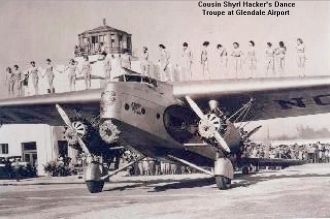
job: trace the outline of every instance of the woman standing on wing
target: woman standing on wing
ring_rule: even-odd
[[[248,66],[250,73],[251,78],[256,77],[257,63],[256,53],[255,48],[255,44],[253,40],[249,41],[249,48],[247,52],[247,60]]]
[[[55,75],[54,72],[54,68],[52,64],[50,59],[48,59],[50,58],[46,59],[46,63],[45,74],[43,77],[45,76],[47,77],[48,87],[47,92],[50,93],[55,93],[54,82]]]
[[[193,79],[192,70],[193,56],[192,51],[191,51],[187,42],[184,42],[182,46],[182,51],[183,67],[182,80],[188,80],[188,77],[190,81],[191,80]]]
[[[85,55],[84,60],[82,64],[81,75],[82,73],[84,77],[85,85],[86,89],[90,89],[91,87],[91,70],[92,72],[91,64],[90,64],[88,56],[86,56]]]
[[[6,82],[8,85],[8,93],[11,97],[11,95],[15,95],[14,89],[16,81],[16,80],[15,76],[11,68],[9,67],[7,67],[6,70]]]
[[[15,86],[14,90],[15,90],[17,96],[22,96],[23,94],[23,82],[24,80],[23,75],[18,65],[14,65],[14,70],[13,72],[15,76]]]
[[[103,51],[102,54],[104,57],[103,62],[104,70],[105,80],[108,81],[111,79],[111,74],[112,66],[111,55],[106,53],[107,52]]]
[[[306,62],[305,47],[303,40],[300,38],[298,38],[297,41],[296,52],[297,50],[297,60],[299,75],[304,77],[305,75],[305,66]]]
[[[28,77],[32,79],[32,83],[34,88],[35,94],[36,95],[40,94],[39,93],[39,80],[40,68],[36,66],[36,65],[35,61],[31,61],[30,63],[31,65],[30,69],[28,71]]]
[[[160,75],[161,81],[172,81],[171,74],[170,76],[169,69],[169,62],[170,56],[166,49],[166,48],[163,44],[159,44],[160,54],[160,58],[159,62],[160,64]]]
[[[276,62],[276,71],[279,75],[281,77],[283,75],[285,67],[285,63],[286,51],[287,50],[285,45],[283,41],[280,41],[279,43],[279,47],[275,50]]]
[[[242,70],[242,61],[243,53],[240,49],[239,47],[239,43],[238,42],[234,42],[233,45],[233,50],[231,54],[231,55],[233,58],[233,66],[234,70],[235,78],[239,78],[238,77]]]
[[[228,68],[227,70],[228,64],[228,53],[226,49],[222,44],[218,44],[216,48],[219,56],[219,72],[223,74],[222,76],[223,78],[227,78],[228,76]]]
[[[75,91],[76,87],[76,78],[77,64],[75,60],[73,59],[72,58],[69,62],[68,66],[65,67],[64,71],[69,70],[69,74],[68,75],[69,79],[69,83],[70,91]]]
[[[141,64],[142,74],[145,76],[151,77],[150,72],[149,54],[148,48],[147,47],[143,47],[142,59]]]
[[[204,41],[202,45],[203,47],[201,54],[201,59],[202,71],[204,79],[208,79],[210,78],[209,67],[208,49],[209,43],[210,45],[209,41]]]
[[[275,73],[274,58],[274,51],[272,47],[272,43],[268,42],[267,41],[266,56],[266,76],[270,76],[268,75],[269,71],[273,74]]]

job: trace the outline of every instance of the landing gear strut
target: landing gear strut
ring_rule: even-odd
[[[217,187],[221,190],[229,189],[231,184],[231,180],[232,180],[234,176],[234,172],[232,163],[228,158],[224,157],[219,157],[215,162],[214,168],[214,172],[211,172],[185,160],[176,157],[172,155],[168,155],[169,158],[178,162],[184,165],[186,165],[192,168],[214,177],[216,182]]]
[[[217,187],[221,190],[225,190],[231,187],[231,181],[232,180],[234,176],[234,172],[232,163],[228,158],[224,157],[222,158],[217,158],[216,162],[215,160],[214,170],[214,174]]]
[[[102,167],[100,163],[96,161],[91,161],[93,162],[88,163],[86,168],[84,176],[85,182],[90,193],[98,193],[102,191],[104,184],[104,180],[101,179],[102,175]]]

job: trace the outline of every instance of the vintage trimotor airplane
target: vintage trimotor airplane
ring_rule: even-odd
[[[244,122],[330,112],[330,77],[277,78],[244,79],[178,82],[171,84],[143,76],[126,69],[126,73],[118,77],[116,81],[109,81],[103,89],[97,89],[63,93],[5,99],[0,101],[0,119],[3,124],[31,124],[42,123],[52,125],[67,125],[66,137],[72,145],[79,145],[82,151],[90,157],[85,173],[85,181],[90,192],[101,192],[105,181],[110,177],[115,174],[147,156],[157,159],[164,159],[184,164],[215,177],[218,188],[224,189],[228,188],[234,176],[233,156],[239,164],[244,158],[240,157],[244,146],[244,142],[261,127],[254,128],[248,133],[238,126],[238,122]],[[142,155],[134,161],[111,173],[102,170],[102,160],[97,159],[97,155],[101,155],[113,142],[118,142],[128,148],[138,152]],[[212,171],[205,169],[206,166],[213,167]],[[250,157],[250,162],[255,162]],[[286,165],[295,164],[290,162]]]

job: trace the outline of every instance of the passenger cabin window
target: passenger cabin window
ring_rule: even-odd
[[[8,154],[9,152],[9,148],[8,144],[3,143],[1,144],[0,145],[0,153],[3,154]]]

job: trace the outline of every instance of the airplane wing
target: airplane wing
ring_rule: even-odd
[[[330,77],[326,76],[319,76],[317,77],[307,77],[299,78],[293,77],[289,78],[274,78],[227,80],[203,81],[180,82],[173,85],[173,95],[185,102],[185,96],[190,96],[203,109],[208,109],[207,103],[211,99],[218,100],[221,109],[231,115],[235,112],[250,100],[254,100],[247,115],[242,121],[252,121],[299,116],[313,114],[330,113]]]
[[[89,90],[54,94],[40,95],[34,96],[22,97],[0,100],[0,122],[3,124],[37,124],[64,125],[63,121],[56,109],[55,104],[60,104],[69,116],[71,118],[85,118],[89,120],[99,116],[100,110],[101,89],[95,89]]]

